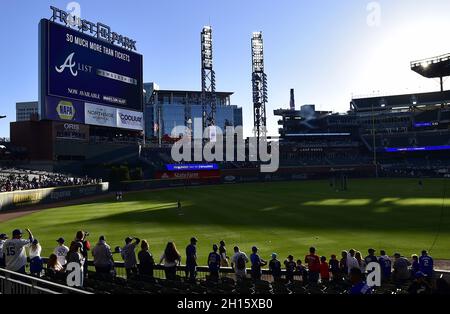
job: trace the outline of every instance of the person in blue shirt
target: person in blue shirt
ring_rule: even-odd
[[[192,237],[190,241],[190,243],[186,248],[186,278],[188,278],[190,282],[195,283],[196,279],[197,256],[196,251],[196,246],[198,242],[197,238],[193,237]]]
[[[252,279],[256,281],[261,279],[262,274],[262,270],[261,267],[267,265],[267,262],[262,259],[261,258],[257,253],[258,253],[258,249],[255,245],[252,248],[252,254],[250,255],[251,267],[251,275]]]
[[[286,271],[286,279],[287,281],[292,283],[294,280],[294,274],[296,270],[296,266],[297,266],[292,255],[289,255],[285,261],[284,262],[285,267]]]
[[[378,262],[379,262],[381,268],[382,278],[383,281],[387,281],[390,280],[392,272],[392,263],[391,259],[387,256],[385,251],[384,250],[380,250],[380,252],[381,256],[378,258]]]
[[[337,257],[335,254],[332,254],[330,259],[329,262],[330,271],[332,275],[333,281],[338,281],[343,278],[342,277],[340,274],[339,260],[338,262]]]
[[[280,280],[282,274],[281,267],[281,262],[277,259],[277,255],[276,253],[272,253],[272,258],[269,263],[269,270],[271,271],[274,281],[276,281]]]
[[[213,281],[217,282],[219,278],[219,271],[221,263],[221,258],[219,254],[217,253],[218,249],[218,247],[215,243],[213,246],[213,252],[210,253],[208,257],[208,261],[207,262],[210,273],[210,280]]]
[[[372,294],[372,288],[368,286],[366,282],[364,282],[363,277],[363,275],[360,269],[356,268],[352,268],[350,271],[350,280],[352,284],[352,286],[350,290],[349,289],[349,294],[354,295],[361,295]]]
[[[422,254],[419,258],[419,265],[420,271],[426,275],[428,279],[429,278],[433,278],[434,264],[433,258],[430,256],[429,256],[427,251],[423,249]]]
[[[378,260],[376,256],[375,255],[375,249],[371,248],[369,249],[368,250],[368,256],[366,256],[364,260],[366,264],[367,265],[373,262],[378,263]]]
[[[420,268],[418,255],[414,254],[410,257],[412,258],[411,269],[411,278],[414,279],[416,274],[419,272],[420,272]]]

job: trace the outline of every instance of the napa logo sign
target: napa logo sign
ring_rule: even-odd
[[[75,115],[76,112],[72,102],[66,101],[60,101],[57,106],[56,109],[57,112],[60,119],[65,120],[71,121],[74,119]]]

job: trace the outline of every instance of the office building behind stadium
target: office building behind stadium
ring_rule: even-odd
[[[202,117],[202,91],[161,90],[155,83],[144,83],[145,97],[145,105],[144,112],[146,137],[150,140],[162,139],[172,137],[176,137],[182,134],[171,134],[175,127],[183,126],[191,130],[195,128],[196,121],[201,123]],[[224,130],[229,126],[237,127],[242,125],[242,108],[231,104],[231,100],[232,92],[216,92],[216,126]]]
[[[16,122],[25,121],[35,120],[39,119],[39,104],[36,100],[35,102],[22,102],[16,103]]]

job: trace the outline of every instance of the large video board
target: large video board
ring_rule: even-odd
[[[84,117],[90,106],[103,106],[106,111],[110,110],[116,114],[105,126],[139,129],[135,124],[130,127],[130,123],[121,123],[120,112],[124,110],[132,115],[143,111],[143,59],[141,55],[62,25],[43,19],[40,24],[40,68],[41,72],[40,85],[41,118],[46,119],[90,124],[91,117]]]

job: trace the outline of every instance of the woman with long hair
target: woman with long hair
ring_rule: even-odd
[[[69,251],[66,257],[67,265],[68,268],[71,263],[75,263],[79,265],[80,269],[79,269],[81,280],[81,281],[80,285],[83,286],[84,273],[84,269],[83,268],[85,263],[85,259],[82,254],[82,249],[83,247],[81,243],[76,241],[73,241],[70,246]],[[67,269],[70,273],[71,269]]]
[[[138,268],[139,272],[139,275],[147,277],[153,278],[154,265],[155,265],[153,257],[149,250],[149,245],[147,241],[148,240],[142,240],[141,243],[141,250],[138,254],[139,264]]]
[[[166,279],[173,280],[175,280],[176,276],[176,270],[177,266],[179,266],[181,262],[181,256],[177,249],[176,250],[176,246],[174,242],[168,242],[167,245],[163,254],[161,257],[160,264],[164,265],[165,271]],[[164,260],[164,264],[163,263]]]
[[[51,254],[47,262],[47,268],[48,274],[52,277],[57,277],[55,276],[59,273],[62,273],[64,270],[63,266],[62,266],[58,260],[57,256],[55,254]]]
[[[227,254],[226,245],[224,241],[220,241],[219,254],[221,258],[221,267],[229,267],[229,260]]]
[[[30,269],[30,273],[35,276],[40,277],[43,269],[43,263],[41,258],[41,254],[42,248],[38,240],[34,239],[29,249]]]
[[[88,253],[91,249],[91,244],[89,240],[86,238],[90,235],[89,234],[88,232],[82,231],[81,230],[76,233],[75,242],[81,243],[81,248],[80,253],[82,254],[83,258],[83,259],[87,261],[88,257]],[[82,267],[83,267],[83,271],[84,275],[87,275],[88,271],[88,263],[84,263]]]
[[[361,270],[362,274],[364,274],[366,269],[366,263],[364,259],[363,259],[361,254],[358,250],[355,254],[355,258],[357,259],[359,266]]]

